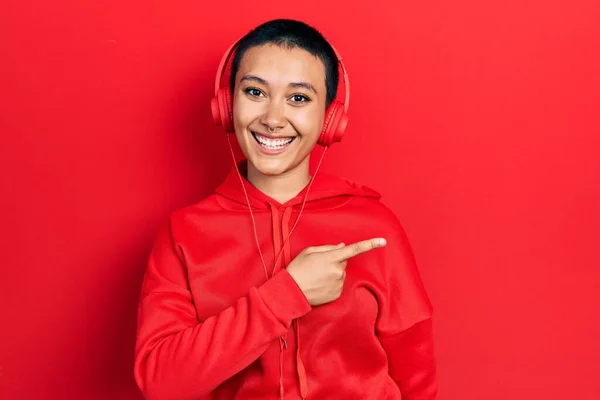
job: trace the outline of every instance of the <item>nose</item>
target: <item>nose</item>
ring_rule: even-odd
[[[274,131],[280,129],[284,127],[286,123],[284,112],[284,107],[283,102],[275,99],[271,98],[266,106],[265,112],[263,114],[260,119],[260,121],[264,127],[270,131]]]

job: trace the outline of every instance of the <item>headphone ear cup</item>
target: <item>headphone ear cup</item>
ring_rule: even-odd
[[[233,124],[233,118],[231,97],[228,89],[223,88],[218,91],[216,96],[212,99],[211,104],[211,110],[214,122],[218,126],[222,126],[226,133],[234,133]]]
[[[331,104],[326,114],[322,130],[318,142],[319,145],[326,147],[330,146],[333,144],[342,140],[348,121],[348,117],[344,110],[344,105],[335,99]]]

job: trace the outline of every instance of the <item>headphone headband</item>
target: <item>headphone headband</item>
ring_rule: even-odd
[[[241,39],[241,38],[232,43],[224,54],[220,62],[217,72],[215,82],[215,97],[219,91],[221,87],[221,83],[223,73],[231,56],[234,54],[234,51]],[[344,82],[345,98],[344,103],[344,113],[348,112],[350,97],[349,81],[347,73],[343,62],[341,56],[337,50],[334,46],[330,44],[335,54],[338,59],[338,64],[342,71],[343,78]],[[337,92],[335,97],[337,99]]]

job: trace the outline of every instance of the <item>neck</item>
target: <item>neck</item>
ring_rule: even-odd
[[[250,183],[263,193],[282,204],[297,196],[306,186],[310,182],[309,161],[308,156],[302,163],[292,170],[280,175],[274,176],[264,175],[257,170],[248,162],[248,167],[247,178]]]

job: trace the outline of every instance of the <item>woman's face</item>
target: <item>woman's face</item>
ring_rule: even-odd
[[[233,97],[233,119],[236,136],[242,150],[249,162],[260,174],[268,176],[282,175],[292,171],[302,165],[307,166],[309,156],[318,139],[324,119],[326,99],[325,72],[324,64],[317,58],[305,50],[298,48],[289,49],[272,44],[267,44],[262,46],[252,47],[243,56],[236,75],[236,81]]]

